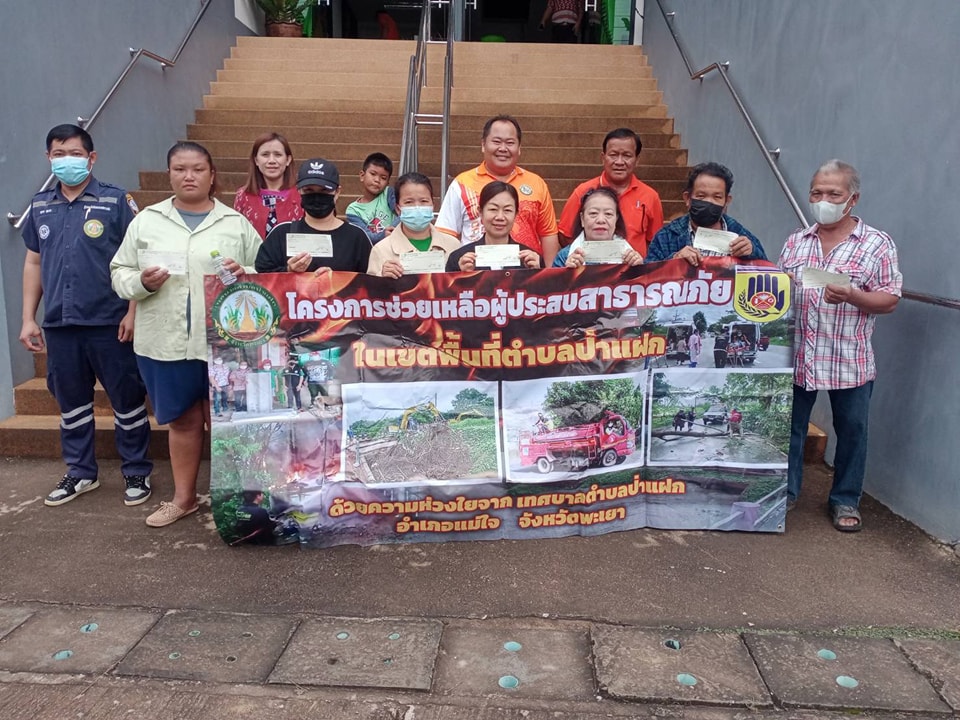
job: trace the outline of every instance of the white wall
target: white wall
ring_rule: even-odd
[[[804,208],[810,175],[823,160],[838,156],[860,168],[863,184],[858,213],[867,223],[888,231],[897,243],[906,289],[960,299],[960,274],[953,269],[960,142],[955,122],[960,112],[960,90],[956,70],[960,62],[960,5],[954,0],[905,1],[837,0],[662,0],[668,11],[676,11],[675,26],[696,70],[716,61],[730,61],[730,76],[770,147],[781,146],[780,168]],[[937,537],[953,541],[960,539],[960,466],[955,460],[960,387],[956,360],[960,354],[960,313],[904,299],[893,315],[880,318],[874,339],[879,371],[872,407],[870,453],[865,487],[869,493]],[[730,166],[736,177],[732,214],[760,237],[769,255],[776,257],[785,238],[798,224],[716,73],[699,82],[690,80],[655,0],[646,0],[644,45],[692,164],[713,159]],[[816,409],[819,423],[829,423],[823,402]]]

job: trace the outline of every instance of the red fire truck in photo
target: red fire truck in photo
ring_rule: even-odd
[[[590,467],[609,467],[623,462],[635,449],[635,431],[623,416],[606,410],[590,423],[566,427],[551,431],[546,428],[545,423],[537,422],[537,432],[521,431],[519,441],[521,467],[536,465],[539,472],[548,473],[561,466],[571,470],[581,470]]]

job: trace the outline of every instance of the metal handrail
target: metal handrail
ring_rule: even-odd
[[[201,0],[201,6],[196,16],[185,34],[172,59],[168,59],[143,48],[129,48],[131,59],[89,118],[77,117],[77,124],[88,131],[96,121],[135,65],[141,57],[146,57],[159,63],[162,70],[175,66],[187,43],[213,0]],[[19,215],[9,212],[6,216],[9,223],[16,229],[20,230],[29,212],[30,205]],[[37,192],[41,192],[49,188],[55,180],[55,176],[51,173]]]
[[[444,196],[448,182],[450,110],[453,78],[453,45],[455,18],[450,0],[424,0],[421,12],[420,33],[415,54],[411,56],[408,74],[408,84],[405,105],[400,164],[400,174],[418,170],[418,127],[422,125],[441,126],[441,146],[440,195]],[[448,5],[446,50],[444,74],[443,114],[420,113],[421,92],[427,81],[426,47],[429,43],[431,5]]]
[[[698,71],[694,71],[692,65],[672,22],[676,12],[666,12],[662,0],[656,0],[667,27],[673,39],[691,79],[702,81],[704,77],[715,70],[720,74],[750,132],[761,150],[766,161],[793,210],[804,228],[810,225],[774,160],[780,155],[780,148],[768,149],[750,115],[729,78],[728,73],[729,62],[716,62]],[[937,306],[960,310],[960,300],[903,289],[901,294],[903,298]]]
[[[440,193],[441,198],[445,197],[449,178],[450,130],[453,79],[454,73],[453,57],[454,53],[455,18],[451,5],[448,14],[446,54],[445,63],[441,139]]]
[[[694,71],[688,56],[673,26],[672,20],[675,16],[674,12],[667,12],[663,5],[662,0],[656,0],[658,6],[686,67],[691,80],[698,80],[702,81],[705,76],[714,71],[719,72],[751,134],[761,150],[766,161],[791,207],[803,226],[808,228],[809,224],[800,206],[776,164],[775,157],[779,157],[780,149],[769,150],[742,101],[729,78],[727,71],[730,62],[716,62],[698,71]]]
[[[417,43],[415,53],[410,60],[403,126],[400,165],[400,173],[403,174],[416,170],[418,165],[418,141],[416,127],[420,101],[421,91],[426,82],[426,45],[430,28],[431,0],[422,0],[421,13]]]

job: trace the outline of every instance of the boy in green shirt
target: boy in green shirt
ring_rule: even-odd
[[[363,194],[346,208],[346,220],[364,231],[372,244],[377,243],[393,230],[398,218],[395,212],[395,201],[394,190],[389,185],[393,170],[393,163],[385,154],[377,152],[369,155],[364,161],[360,177]]]

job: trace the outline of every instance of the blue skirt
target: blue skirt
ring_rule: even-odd
[[[161,361],[138,355],[137,362],[140,373],[146,387],[156,419],[159,424],[166,424],[178,418],[195,405],[197,401],[209,398],[209,383],[207,362],[200,360]]]

